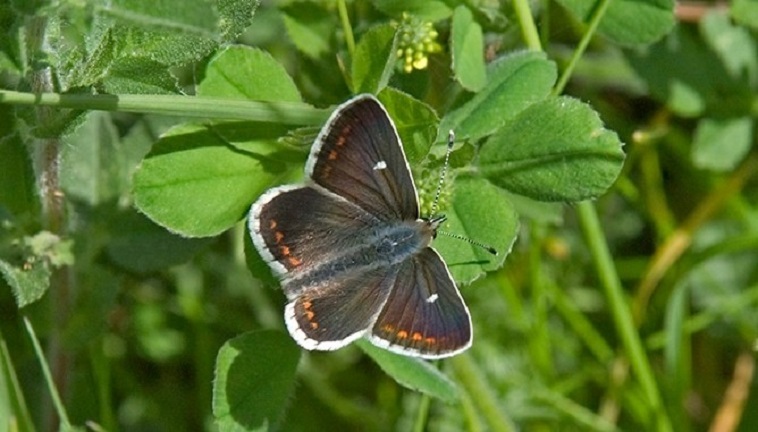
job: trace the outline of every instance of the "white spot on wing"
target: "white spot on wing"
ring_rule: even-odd
[[[437,293],[435,293],[431,295],[426,299],[426,302],[431,304],[432,303],[436,302],[438,298],[439,297]]]
[[[387,168],[387,165],[385,161],[384,160],[380,160],[382,161],[378,161],[373,167],[373,170],[383,170]]]

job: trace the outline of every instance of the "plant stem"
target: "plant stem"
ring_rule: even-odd
[[[632,367],[639,381],[648,404],[655,414],[657,430],[662,431],[671,431],[671,425],[664,409],[646,352],[644,350],[635,326],[629,306],[626,301],[620,281],[609,250],[606,243],[595,208],[592,203],[585,201],[577,205],[579,220],[586,242],[592,255],[605,296],[608,302],[623,346],[628,356]]]
[[[5,397],[4,402],[6,408],[10,408],[15,415],[15,427],[17,431],[32,432],[35,430],[33,422],[15,369],[5,340],[0,330],[0,380],[3,380]],[[7,427],[9,423],[0,423],[3,427]]]
[[[733,377],[725,393],[724,398],[714,418],[709,430],[714,431],[727,431],[738,430],[745,406],[750,397],[751,385],[755,373],[756,363],[754,353],[748,352],[742,352],[737,358],[735,364]]]
[[[664,275],[668,270],[681,256],[687,249],[691,243],[694,232],[722,208],[727,199],[740,191],[748,179],[758,172],[758,155],[752,153],[730,176],[724,183],[714,189],[693,211],[690,215],[667,239],[658,249],[654,255],[647,270],[635,291],[637,293],[633,305],[633,310],[637,323],[641,322],[648,301]]]
[[[110,359],[106,356],[104,346],[104,340],[100,340],[99,343],[93,344],[89,349],[93,375],[97,389],[99,412],[99,423],[107,431],[114,432],[118,430],[117,423],[113,410],[113,404],[111,380],[111,370]]]
[[[68,391],[71,357],[62,347],[63,332],[69,319],[72,300],[71,268],[67,266],[52,269],[49,286],[49,304],[52,321],[52,330],[48,339],[47,353],[52,370],[51,374],[29,322],[25,319],[26,325],[34,339],[36,348],[50,387],[58,419],[46,399],[41,405],[40,411],[48,421],[50,429],[59,429],[59,423],[69,426],[58,392],[65,395]],[[29,152],[32,158],[37,190],[41,201],[41,222],[44,229],[62,238],[66,236],[66,210],[64,198],[60,185],[61,142],[60,137],[43,135],[29,140]],[[41,15],[29,20],[25,30],[25,48],[31,57],[29,63],[35,65],[29,74],[29,86],[34,93],[41,94],[56,91],[54,70],[48,64],[42,53],[47,42],[49,18]],[[67,114],[48,106],[37,105],[34,111],[36,124],[42,126],[56,123],[58,119]]]
[[[203,118],[270,122],[293,125],[316,125],[323,122],[331,110],[321,110],[301,102],[267,102],[171,95],[103,95],[42,93],[28,93],[0,90],[0,104],[43,106],[53,106],[57,108],[64,108],[144,113]]]
[[[430,407],[431,403],[431,397],[426,394],[422,394],[419,403],[416,420],[414,426],[414,432],[424,432],[426,429],[426,425],[428,417]]]
[[[522,33],[525,42],[528,47],[533,50],[542,50],[542,46],[540,40],[540,38],[533,20],[528,0],[513,0],[513,5]]]
[[[610,3],[610,0],[599,0],[599,4],[597,5],[589,23],[587,29],[574,52],[570,60],[559,79],[553,90],[553,95],[558,95],[562,93],[578,62],[585,51],[596,31],[598,26]]]
[[[540,223],[534,221],[529,228],[530,237],[529,248],[529,277],[531,289],[531,296],[533,307],[533,319],[530,331],[532,335],[529,339],[529,344],[531,356],[534,360],[535,366],[546,381],[551,382],[555,375],[555,368],[552,361],[553,356],[550,350],[551,345],[550,341],[548,323],[548,301],[543,274],[544,270],[542,262],[541,246],[544,239],[544,230]]]
[[[469,354],[464,353],[450,359],[450,362],[459,381],[464,387],[466,391],[469,395],[475,395],[477,401],[477,405],[481,410],[490,430],[496,432],[509,432],[517,430],[508,416],[503,412],[498,405],[497,399]]]
[[[352,28],[346,6],[345,0],[338,0],[337,5],[340,19],[343,29],[345,37],[345,41],[347,46],[348,52],[351,58],[354,54],[355,48],[355,42],[353,33]]]
[[[42,371],[56,410],[61,422],[60,430],[68,430],[72,428],[68,418],[60,397],[53,380],[52,375],[44,356],[42,349],[31,324],[27,317],[24,317],[23,320],[28,333],[31,340]]]

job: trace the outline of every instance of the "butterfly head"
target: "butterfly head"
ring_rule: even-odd
[[[431,235],[432,239],[436,238],[438,227],[448,219],[445,215],[434,215],[433,217],[427,218],[422,219],[430,231],[431,229]]]

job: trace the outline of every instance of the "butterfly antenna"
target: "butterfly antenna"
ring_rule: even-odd
[[[446,152],[444,164],[440,177],[431,211],[432,219],[436,214],[439,200],[449,164],[449,160],[455,141],[455,135],[453,130],[450,130],[448,136],[447,150]],[[497,250],[493,247],[460,235],[449,233],[442,231],[437,231],[437,233],[452,238],[460,240],[481,248],[493,255],[498,255]],[[444,216],[442,216],[440,220],[444,220]]]
[[[455,135],[453,130],[450,130],[448,136],[447,150],[443,167],[439,180],[432,207],[431,215],[434,216],[437,212],[438,204],[448,167],[450,155],[452,151],[455,140]]]
[[[469,238],[463,236],[442,231],[437,231],[437,234],[463,241],[475,246],[479,247],[485,250],[489,253],[496,256],[498,255],[498,251],[493,247]]]

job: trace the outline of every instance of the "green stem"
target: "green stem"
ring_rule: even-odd
[[[4,381],[3,383],[5,395],[4,403],[6,407],[11,409],[15,417],[15,430],[23,432],[34,432],[35,428],[17,375],[5,340],[0,330],[0,380]],[[0,420],[0,428],[8,426],[8,422],[4,423]]]
[[[350,58],[352,58],[354,54],[355,48],[355,42],[353,33],[352,28],[346,6],[345,0],[339,0],[337,3],[338,11],[340,19],[343,29],[345,37],[345,40]]]
[[[610,364],[613,360],[614,356],[614,352],[602,336],[582,312],[578,309],[576,305],[561,288],[551,282],[545,284],[545,288],[548,294],[553,299],[553,303],[559,313],[598,361],[603,364]]]
[[[513,0],[513,5],[522,33],[525,42],[530,49],[537,50],[542,50],[539,34],[537,31],[529,6],[528,0]]]
[[[552,0],[541,0],[540,28],[541,28],[540,36],[540,40],[541,46],[547,46],[550,39],[550,9],[552,4]]]
[[[317,109],[304,103],[296,102],[267,102],[171,95],[100,95],[45,93],[28,93],[0,90],[0,104],[6,104],[40,106],[53,106],[59,108],[133,112],[190,117],[256,121],[295,125],[317,125],[325,120],[330,110]]]
[[[592,203],[586,201],[577,204],[580,225],[593,258],[604,293],[610,307],[619,336],[648,403],[655,414],[658,431],[671,431],[671,425],[666,415],[650,364],[636,329],[629,305],[627,304],[621,284],[597,216],[596,210]]]
[[[541,224],[534,222],[530,225],[529,260],[529,276],[534,314],[531,330],[532,337],[529,338],[530,351],[535,362],[535,365],[545,379],[551,381],[555,374],[555,368],[553,364],[550,349],[550,341],[548,325],[548,299],[546,294],[544,272],[542,261],[541,247],[544,235]]]
[[[65,409],[63,405],[59,394],[52,379],[52,375],[39,342],[30,321],[26,316],[23,320],[33,345],[37,357],[40,363],[41,368],[59,418],[61,423],[60,430],[70,430],[71,426]]]
[[[508,416],[500,409],[496,397],[475,363],[468,353],[464,353],[449,360],[459,381],[464,387],[467,393],[476,397],[478,407],[482,412],[483,417],[489,426],[489,430],[496,432],[510,432],[516,430],[514,424]]]
[[[553,95],[558,95],[562,93],[578,62],[585,51],[596,31],[598,26],[610,3],[610,0],[600,0],[590,20],[587,31],[584,34],[566,67],[560,77],[556,85],[553,90]]]
[[[97,388],[99,411],[99,423],[106,431],[115,432],[118,430],[117,422],[112,407],[114,406],[112,395],[113,393],[111,385],[111,369],[110,360],[105,353],[104,340],[101,339],[98,343],[92,345],[89,349],[95,383]]]
[[[422,394],[419,404],[416,420],[414,426],[414,432],[424,432],[426,429],[426,425],[431,404],[431,397],[425,394]]]

